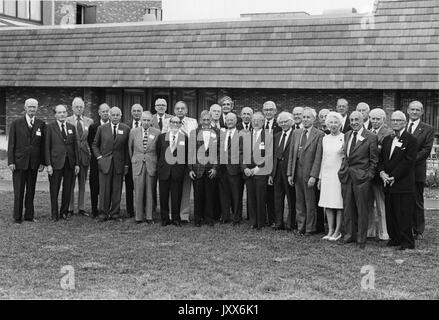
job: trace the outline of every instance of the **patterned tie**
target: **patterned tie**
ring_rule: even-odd
[[[408,129],[408,131],[411,135],[413,132],[413,128],[414,122],[411,122]]]
[[[173,153],[175,149],[176,139],[176,135],[173,134],[172,136],[171,143],[171,152]]]
[[[147,149],[148,139],[148,129],[144,129],[143,145],[144,151],[145,153]]]
[[[30,119],[30,129],[34,128],[33,127],[33,119]]]
[[[135,120],[135,128],[137,128],[139,126],[138,121],[139,120]]]
[[[352,153],[355,147],[357,140],[357,136],[358,132],[357,131],[353,131],[353,137],[349,151],[349,155],[348,155],[349,157]]]
[[[287,133],[284,131],[284,132],[281,139],[280,144],[281,148],[282,146],[282,152],[285,148],[285,141]]]
[[[61,133],[63,137],[64,140],[68,139],[67,138],[66,131],[65,133],[64,123],[61,123]]]
[[[79,137],[82,137],[83,133],[83,129],[80,119],[81,121],[81,116],[78,115],[77,118],[77,129]]]

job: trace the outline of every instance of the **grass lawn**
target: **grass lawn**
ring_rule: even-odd
[[[362,251],[353,246],[324,242],[317,236],[302,238],[286,232],[278,232],[266,229],[259,232],[250,230],[247,224],[236,227],[230,225],[198,228],[188,224],[182,227],[136,224],[131,221],[99,223],[89,218],[74,216],[71,220],[54,223],[49,220],[49,196],[47,192],[36,192],[37,223],[25,223],[16,226],[11,220],[13,192],[2,192],[0,196],[0,299],[22,298],[27,299],[238,299],[438,299],[439,267],[439,217],[438,212],[427,211],[427,228],[424,241],[417,243],[417,250],[400,252],[384,247],[384,243],[372,242]],[[75,272],[75,291],[61,290],[60,281],[63,275],[60,271],[63,265],[73,265]],[[373,265],[375,269],[375,290],[361,290],[362,265]]]

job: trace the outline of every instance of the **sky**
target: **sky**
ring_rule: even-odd
[[[366,13],[372,11],[374,0],[162,0],[163,16],[163,20],[167,21],[184,20],[199,20],[212,19],[239,18],[241,13],[278,12],[304,11],[310,14],[321,14],[324,9],[356,8],[359,13]]]

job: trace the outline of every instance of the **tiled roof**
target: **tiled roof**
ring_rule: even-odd
[[[0,29],[0,86],[30,86],[131,87],[199,87],[247,88],[392,89],[439,89],[439,0],[382,1],[378,5],[375,16],[323,17],[295,19],[248,21],[243,20],[216,22],[142,24],[119,26],[90,26],[72,29],[59,28],[47,28],[12,30]]]

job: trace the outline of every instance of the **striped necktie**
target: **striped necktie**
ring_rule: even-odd
[[[147,149],[148,139],[148,129],[144,129],[143,145],[144,151],[145,153]]]

